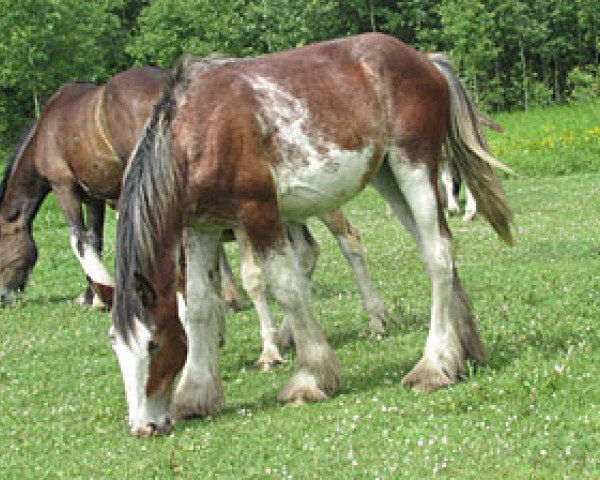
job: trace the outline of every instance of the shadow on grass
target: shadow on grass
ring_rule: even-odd
[[[12,309],[31,306],[39,306],[63,303],[78,306],[75,301],[76,300],[73,296],[59,295],[29,297],[25,295],[17,297],[11,304],[4,305],[0,308],[0,312],[9,311]]]

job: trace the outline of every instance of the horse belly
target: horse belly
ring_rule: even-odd
[[[314,156],[309,156],[301,158],[283,158],[283,162],[273,167],[277,185],[279,208],[283,219],[300,220],[311,216],[325,213],[343,204],[361,191],[379,165],[380,161],[375,154],[375,146],[368,146],[359,151],[351,151],[333,148]]]

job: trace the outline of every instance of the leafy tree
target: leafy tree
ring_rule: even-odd
[[[0,119],[0,136],[14,138],[14,131],[22,125],[25,119],[39,113],[42,101],[53,93],[59,85],[67,81],[82,79],[95,82],[108,77],[107,64],[118,65],[120,56],[114,49],[122,44],[119,19],[112,11],[121,4],[121,0],[104,0],[100,2],[83,2],[79,0],[21,0],[17,2],[9,0],[0,0],[0,31],[4,33],[0,38],[0,111],[10,112],[8,118],[3,115]]]

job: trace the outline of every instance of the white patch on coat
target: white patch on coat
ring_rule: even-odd
[[[72,234],[70,238],[72,250],[78,259],[86,275],[91,278],[95,282],[101,284],[112,286],[114,285],[113,279],[96,252],[91,245],[87,244],[88,243],[83,244],[83,255],[81,255],[78,246],[78,239],[76,235]]]
[[[375,150],[374,145],[367,145],[359,151],[345,150],[333,142],[325,140],[323,134],[311,122],[310,112],[306,104],[270,79],[259,76],[247,77],[261,104],[261,111],[257,118],[264,133],[272,129],[278,150],[279,158],[272,168],[277,185],[280,209],[283,217],[287,219],[303,219],[310,215],[323,213],[336,207],[353,197],[364,185],[364,176],[369,170]]]

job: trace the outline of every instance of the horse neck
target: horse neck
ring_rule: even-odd
[[[4,179],[4,189],[0,203],[0,221],[7,223],[18,222],[29,228],[42,202],[50,190],[48,183],[38,172],[35,160],[35,133],[33,133],[21,149]]]

